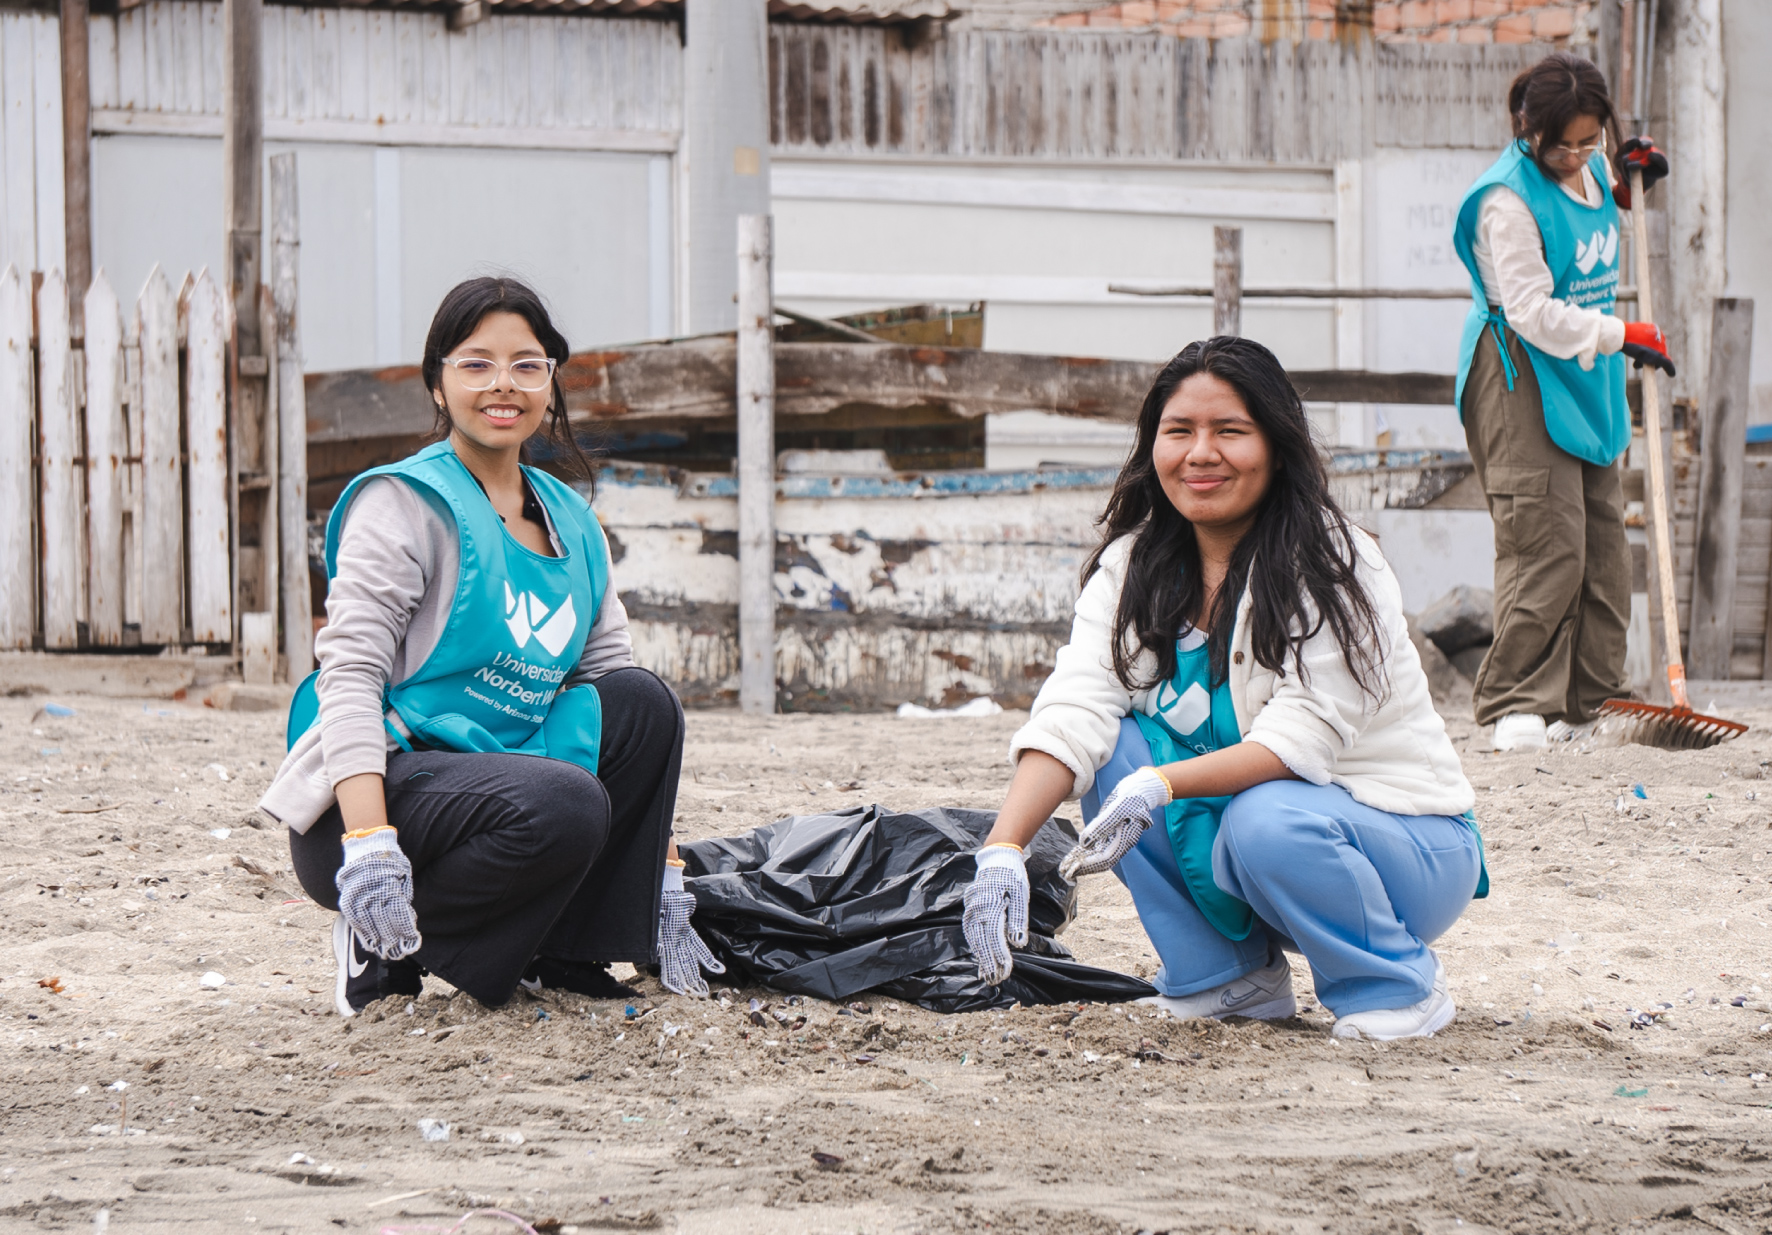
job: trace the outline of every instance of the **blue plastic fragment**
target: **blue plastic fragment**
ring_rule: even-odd
[[[1638,782],[1632,786],[1632,791],[1635,797],[1646,800],[1648,796],[1642,784]]]
[[[68,718],[76,715],[75,709],[52,702],[45,705],[43,710],[49,717]]]
[[[632,1019],[636,1017],[637,1013],[636,1008],[630,1004],[624,1006],[624,1015],[626,1019]]]
[[[546,1009],[536,1009],[536,1018],[538,1021],[551,1019],[550,1015]]]

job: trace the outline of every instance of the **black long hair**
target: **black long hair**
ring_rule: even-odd
[[[489,314],[510,313],[525,319],[547,356],[555,360],[545,434],[551,447],[551,460],[579,479],[591,478],[591,462],[573,434],[560,377],[571,355],[567,340],[554,324],[539,294],[522,281],[509,277],[482,276],[460,282],[445,295],[431,323],[424,348],[421,373],[427,390],[441,397],[443,359],[472,334]],[[434,431],[439,441],[447,437],[453,425],[445,407],[437,407]],[[523,461],[531,461],[528,442],[523,446]]]
[[[1135,446],[1098,523],[1103,537],[1082,568],[1084,583],[1098,570],[1106,547],[1127,534],[1134,535],[1113,630],[1114,673],[1129,690],[1146,689],[1176,673],[1176,639],[1189,626],[1207,632],[1212,682],[1226,681],[1232,624],[1245,585],[1252,598],[1251,643],[1256,662],[1282,674],[1288,657],[1303,676],[1301,644],[1328,624],[1357,683],[1376,700],[1385,694],[1379,617],[1356,573],[1357,551],[1349,521],[1334,501],[1298,393],[1272,351],[1240,336],[1218,336],[1187,346],[1162,369],[1141,405]],[[1227,574],[1208,611],[1200,552],[1193,525],[1168,500],[1153,462],[1153,449],[1165,407],[1183,381],[1202,372],[1217,377],[1236,391],[1267,442],[1275,470],[1252,525],[1234,549]],[[1133,667],[1140,649],[1154,654],[1158,669],[1149,681],[1138,680]]]
[[[1620,144],[1616,114],[1604,76],[1593,62],[1564,51],[1547,55],[1517,75],[1509,89],[1508,104],[1514,137],[1531,143],[1531,156],[1548,178],[1557,180],[1557,173],[1544,162],[1548,147],[1559,143],[1569,124],[1584,114],[1599,119],[1608,138],[1610,151],[1617,153]]]

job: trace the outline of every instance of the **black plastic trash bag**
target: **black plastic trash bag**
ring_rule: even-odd
[[[1077,889],[1057,874],[1058,863],[1075,844],[1076,834],[1066,821],[1048,820],[1026,853],[1031,895],[1028,947],[1016,951],[1013,974],[998,988],[983,984],[961,930],[962,897],[976,870],[973,856],[996,819],[991,812],[944,808],[897,814],[875,805],[828,814],[790,818],[738,836],[679,844],[688,887],[698,900],[693,925],[736,980],[752,980],[782,990],[841,1002],[867,990],[942,1012],[1079,1001],[1118,1002],[1152,995],[1155,989],[1137,978],[1077,963],[1055,937],[1076,915]]]

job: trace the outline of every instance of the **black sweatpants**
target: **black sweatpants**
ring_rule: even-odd
[[[594,682],[604,717],[597,776],[573,763],[527,755],[425,751],[390,754],[386,774],[387,814],[414,872],[414,905],[423,943],[413,960],[490,1007],[508,1001],[529,961],[538,954],[565,961],[650,963],[655,957],[660,882],[672,829],[684,737],[683,711],[672,689],[648,670],[629,668],[612,672]],[[291,833],[292,864],[305,892],[321,905],[335,910],[344,824],[336,804],[304,834]]]

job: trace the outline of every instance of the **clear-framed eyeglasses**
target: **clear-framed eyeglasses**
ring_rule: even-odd
[[[465,390],[472,392],[481,392],[494,388],[502,371],[509,374],[512,386],[518,390],[532,393],[548,389],[557,365],[553,358],[524,358],[503,365],[489,359],[475,357],[443,358],[442,363],[453,366]]]
[[[1574,159],[1585,161],[1593,155],[1602,145],[1604,138],[1603,134],[1595,137],[1589,141],[1573,146],[1562,143],[1550,145],[1546,152],[1549,157],[1564,161]]]

